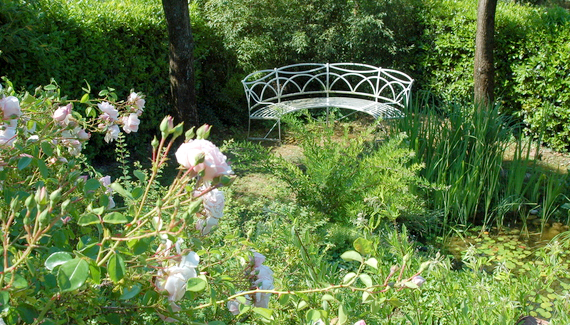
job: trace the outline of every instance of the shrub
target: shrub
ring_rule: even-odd
[[[419,214],[422,210],[422,200],[416,187],[423,183],[416,175],[421,166],[409,163],[413,153],[403,145],[404,137],[400,135],[386,141],[386,143],[378,144],[372,139],[371,129],[363,135],[350,135],[347,126],[340,137],[335,136],[333,126],[329,127],[313,122],[299,122],[287,117],[288,125],[294,129],[302,149],[303,159],[297,164],[278,158],[273,162],[276,175],[285,181],[294,193],[299,204],[311,207],[333,221],[347,223],[355,220],[357,215],[365,219],[369,218],[394,220],[401,215],[410,215]]]
[[[210,27],[221,33],[227,47],[237,54],[239,63],[243,70],[247,72],[301,62],[346,62],[355,61],[389,67],[410,69],[401,59],[411,52],[420,27],[416,18],[420,17],[422,1],[361,1],[357,4],[349,1],[314,0],[310,1],[282,0],[260,2],[256,1],[234,1],[204,0],[199,2]],[[415,62],[411,57],[406,63]],[[227,11],[228,6],[233,9]]]

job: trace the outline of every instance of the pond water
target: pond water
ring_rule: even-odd
[[[458,231],[448,242],[445,248],[455,259],[459,268],[479,267],[483,270],[498,277],[503,276],[513,276],[519,278],[527,277],[531,281],[537,281],[537,276],[544,285],[540,290],[529,292],[526,297],[527,301],[523,303],[531,307],[531,315],[549,319],[552,315],[552,301],[556,299],[561,295],[567,295],[570,291],[570,234],[568,226],[558,223],[545,224],[542,232],[539,225],[531,226],[527,229],[512,228],[490,229],[490,231],[481,231],[481,228],[474,228],[467,231]]]

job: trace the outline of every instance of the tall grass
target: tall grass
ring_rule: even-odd
[[[530,172],[536,165],[530,154],[531,140],[526,141],[521,137],[513,137],[514,128],[500,112],[499,107],[478,107],[472,104],[444,103],[434,103],[427,94],[411,106],[404,118],[397,122],[393,131],[397,133],[404,132],[408,134],[411,148],[416,152],[416,159],[425,165],[422,175],[428,181],[439,185],[438,190],[433,191],[429,200],[432,209],[441,211],[443,227],[475,223],[482,224],[484,229],[495,222],[502,227],[506,214],[518,212],[524,220],[528,205],[539,204],[548,209],[541,216],[547,219],[547,214],[552,212],[554,200],[561,191],[561,184],[557,183],[545,176],[537,176]],[[505,159],[507,151],[513,152],[513,158],[508,164]]]

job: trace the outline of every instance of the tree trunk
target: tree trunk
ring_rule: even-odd
[[[493,58],[494,36],[494,25],[497,2],[497,0],[478,0],[476,44],[474,66],[474,99],[479,108],[483,108],[493,104],[494,98],[494,69]]]
[[[198,117],[194,73],[194,60],[193,56],[194,44],[192,35],[188,5],[188,0],[162,0],[167,26],[169,42],[169,64],[171,96],[176,116],[177,122],[185,122],[186,128],[193,126],[198,126],[199,121]]]

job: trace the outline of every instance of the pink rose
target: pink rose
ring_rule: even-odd
[[[227,302],[227,308],[234,316],[239,314],[240,313],[239,308],[240,303],[236,300],[231,300]]]
[[[63,139],[62,142],[63,145],[68,147],[68,152],[73,156],[77,156],[81,153],[82,147],[81,143],[79,140],[73,139]]]
[[[86,132],[85,130],[80,128],[76,128],[76,134],[78,139],[84,141],[89,139],[90,137],[90,133]]]
[[[118,110],[111,104],[107,102],[103,102],[98,104],[98,108],[104,113],[100,116],[100,118],[105,120],[107,119],[111,121],[117,121],[118,117]]]
[[[264,265],[261,265],[254,270],[257,272],[257,280],[252,283],[260,289],[263,290],[270,290],[274,289],[274,284],[273,271],[269,267]],[[268,308],[270,298],[271,294],[269,293],[256,293],[256,297],[254,305],[257,307]]]
[[[0,99],[0,107],[3,113],[4,118],[5,120],[9,119],[13,119],[19,117],[22,113],[21,111],[19,102],[17,98],[13,96],[10,96]]]
[[[66,124],[65,122],[67,119],[68,115],[71,115],[72,105],[70,102],[69,104],[65,106],[61,106],[53,113],[52,117],[58,122]]]
[[[137,114],[133,113],[132,113],[127,116],[123,116],[122,119],[123,124],[123,129],[126,133],[137,132],[139,127],[140,121]]]
[[[128,102],[134,104],[137,108],[138,110],[136,111],[141,111],[141,114],[145,104],[145,100],[135,92],[133,92],[129,95],[128,99]]]
[[[257,268],[261,266],[263,264],[266,259],[267,258],[263,255],[257,252],[254,252],[253,257],[254,267]]]
[[[366,325],[366,324],[364,320],[360,320],[358,321],[353,325]]]
[[[412,278],[410,282],[411,282],[415,284],[419,287],[420,287],[427,281],[421,276],[417,275],[413,277]]]
[[[207,219],[198,219],[196,223],[196,229],[200,231],[203,236],[207,235],[211,232],[212,228],[218,225],[218,219],[210,217],[205,218]]]
[[[240,313],[239,308],[240,304],[242,304],[242,302],[240,302],[234,299],[231,300],[227,302],[227,307],[230,312],[234,315],[238,315]],[[244,295],[245,301],[245,305],[251,305],[251,297],[248,295]],[[239,291],[235,293],[238,294],[244,291]]]
[[[214,144],[207,140],[200,139],[196,140],[192,140],[181,145],[175,154],[179,164],[188,169],[192,169],[197,173],[203,172],[203,179],[209,181],[216,177],[223,175],[228,175],[232,173],[230,166],[226,162],[226,158]],[[203,158],[203,162],[198,162]]]
[[[108,176],[101,177],[99,180],[100,183],[106,188],[107,192],[107,193],[111,193],[112,191],[111,187],[110,189],[111,181],[111,176],[107,175]]]

